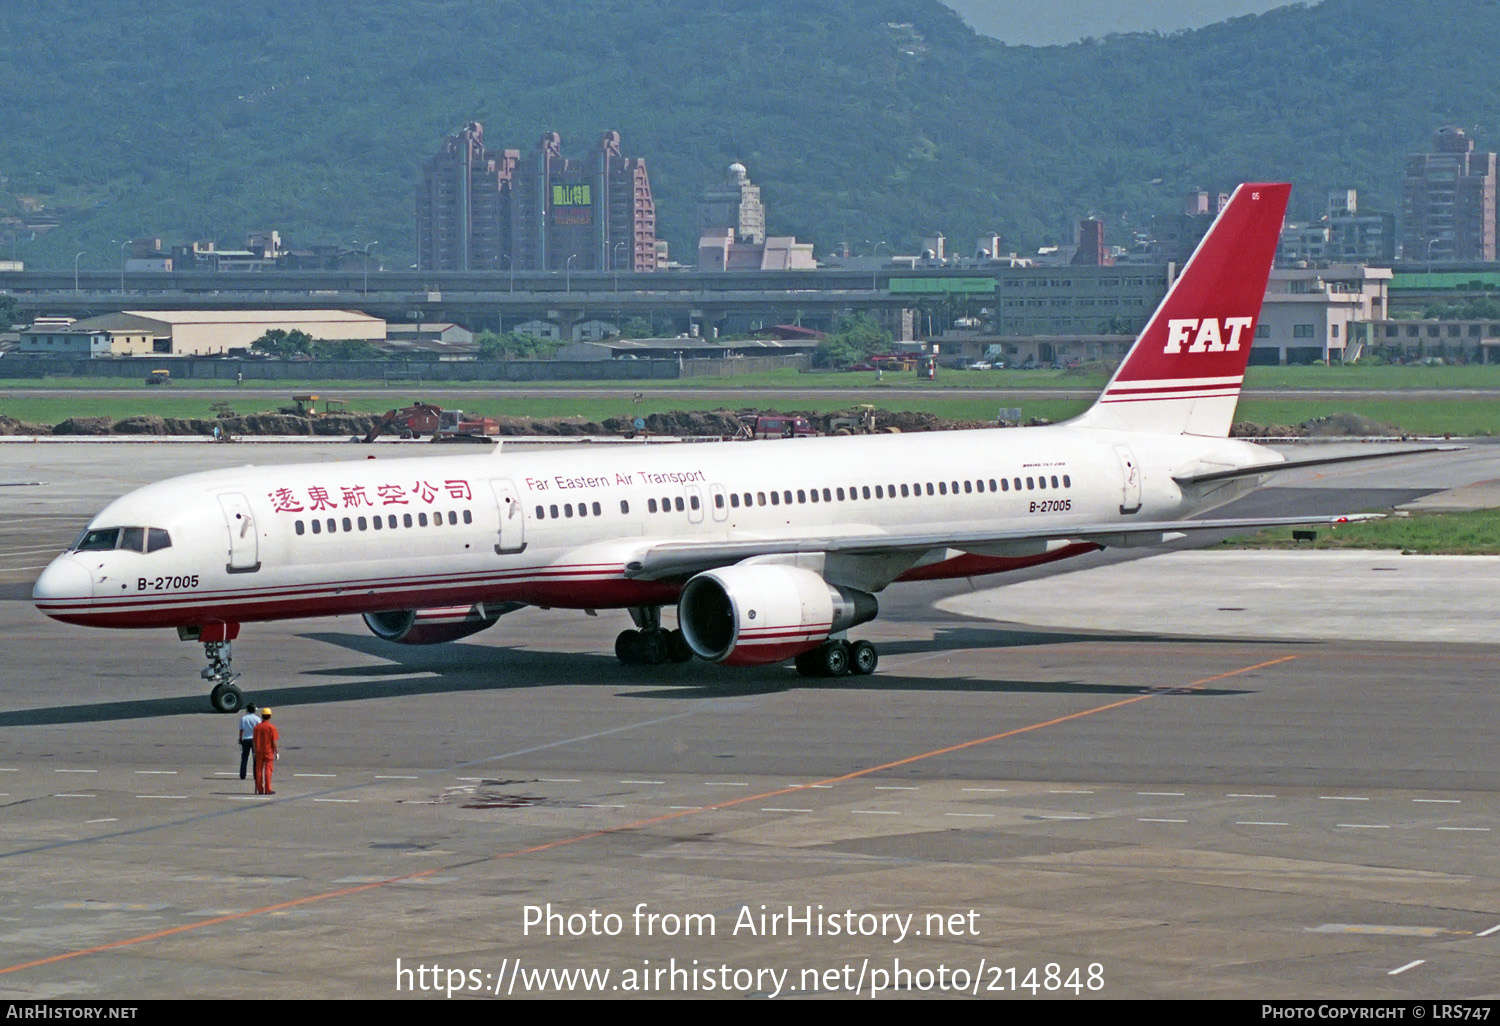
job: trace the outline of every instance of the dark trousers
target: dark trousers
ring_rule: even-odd
[[[253,751],[253,740],[241,739],[241,747],[240,778],[246,780],[247,770]]]

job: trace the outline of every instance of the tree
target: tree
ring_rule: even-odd
[[[892,342],[892,336],[867,315],[861,314],[840,322],[836,331],[823,339],[819,344],[814,354],[814,365],[841,369],[861,362],[875,353],[888,349]]]
[[[345,361],[379,359],[383,355],[369,341],[356,339],[349,340],[314,340],[311,345],[311,352],[316,359],[337,360]]]
[[[7,293],[0,293],[0,327],[8,328],[15,323],[19,314],[19,305],[17,300],[14,296]]]
[[[289,330],[276,328],[268,330],[251,344],[251,349],[284,359],[297,355],[311,355],[314,339],[307,333],[297,329]]]
[[[487,360],[528,359],[541,359],[550,358],[562,344],[559,340],[512,332],[500,334],[487,330],[477,337],[476,342],[480,358]]]

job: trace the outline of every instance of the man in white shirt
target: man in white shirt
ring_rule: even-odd
[[[247,705],[238,725],[238,736],[241,748],[240,779],[246,780],[247,766],[250,762],[253,751],[253,736],[255,727],[261,723],[261,719],[253,705]]]

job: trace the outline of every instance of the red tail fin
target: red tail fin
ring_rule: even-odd
[[[1238,186],[1093,407],[1075,422],[1083,426],[1219,436],[1228,435],[1244,375],[1291,188],[1289,184],[1244,184]]]

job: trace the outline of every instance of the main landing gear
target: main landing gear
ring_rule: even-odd
[[[658,665],[666,663],[684,663],[690,661],[694,654],[680,629],[668,631],[660,626],[661,607],[637,607],[629,610],[638,628],[624,631],[616,638],[615,651],[618,660],[627,665]]]
[[[829,640],[817,648],[797,656],[794,661],[797,669],[803,676],[828,678],[849,675],[868,675],[874,672],[878,664],[878,652],[870,642],[861,640],[851,643],[844,640]]]

